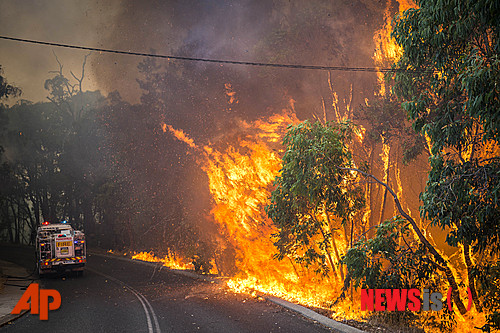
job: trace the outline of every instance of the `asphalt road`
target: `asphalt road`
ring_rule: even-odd
[[[151,333],[164,332],[329,332],[330,330],[272,303],[245,295],[231,293],[219,284],[196,280],[186,276],[178,275],[166,269],[159,270],[143,264],[90,254],[83,276],[69,274],[52,276],[41,280],[41,288],[58,290],[63,298],[60,309],[49,312],[49,321],[40,321],[38,316],[29,313],[10,324],[0,328],[0,332],[145,332]],[[33,267],[31,250],[1,246],[0,251],[0,259],[13,261],[24,266]]]

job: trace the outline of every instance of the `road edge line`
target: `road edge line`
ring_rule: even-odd
[[[148,326],[149,333],[153,333],[155,332],[151,318],[152,316],[155,323],[156,332],[161,333],[157,318],[153,308],[144,296],[137,291],[132,287],[122,281],[118,279],[98,271],[90,268],[85,268],[88,270],[104,277],[105,278],[110,280],[130,290],[139,300],[145,312]]]
[[[322,325],[332,329],[336,332],[341,333],[366,333],[366,331],[361,330],[352,326],[342,323],[318,313],[301,305],[296,304],[271,295],[262,294],[261,297],[275,304],[295,312],[306,318],[310,319],[319,323]],[[161,266],[176,274],[182,275],[196,279],[214,283],[215,282],[220,282],[215,278],[201,276],[195,273],[169,268],[158,263],[150,262],[114,255],[95,253],[91,253],[91,254],[103,257],[107,257],[121,260],[129,262],[134,262],[149,266],[150,267],[156,267]]]

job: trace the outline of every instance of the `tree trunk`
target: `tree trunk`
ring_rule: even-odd
[[[470,257],[469,246],[468,244],[464,244],[463,251],[468,274],[468,280],[469,286],[474,304],[478,312],[482,312],[482,309],[480,305],[477,293],[475,286],[475,281],[474,277],[472,273],[472,265],[473,267],[472,261]]]
[[[355,171],[361,173],[366,177],[370,177],[378,183],[386,188],[393,197],[396,206],[399,212],[410,224],[420,240],[437,261],[438,262],[433,264],[440,270],[444,272],[448,282],[452,290],[453,299],[461,315],[464,315],[467,311],[460,297],[458,290],[459,290],[454,276],[448,265],[448,263],[429,242],[425,237],[413,218],[404,211],[397,196],[389,186],[372,175],[355,168],[348,168],[338,167],[341,169]]]
[[[325,210],[326,219],[327,217],[328,228],[331,235],[331,240],[334,251],[337,261],[339,264],[340,277],[343,282],[344,280],[344,274],[341,265],[341,261],[339,253],[331,226],[331,221],[327,212]]]
[[[384,220],[384,216],[387,199],[387,197],[388,191],[387,186],[384,191],[383,199],[381,208],[380,213],[380,218],[378,224],[381,224]],[[386,169],[384,171],[385,173],[386,183],[389,184],[390,170],[390,146],[389,149],[387,157],[388,160]],[[385,144],[383,139],[383,145]]]
[[[12,219],[14,226],[14,242],[15,244],[19,244],[20,242],[20,234],[19,223],[17,214],[16,210],[14,206],[14,202],[12,199],[10,202],[10,206],[12,214]]]
[[[338,274],[337,271],[337,270],[332,259],[329,251],[328,250],[329,246],[327,245],[325,249],[325,251],[328,261],[329,259],[330,266],[331,266],[334,273]],[[321,226],[320,229],[320,230],[322,234],[324,240],[326,245],[328,242],[326,236]]]
[[[93,212],[92,208],[91,195],[90,191],[87,189],[83,198],[82,199],[83,224],[86,232],[90,234],[94,234],[96,233],[95,226],[95,221]]]
[[[33,204],[33,208],[35,221],[35,227],[38,227],[40,224],[40,210],[39,199],[35,196],[37,195],[32,194],[31,196],[31,200]]]
[[[325,243],[325,253],[329,262],[331,267],[332,267],[333,272],[337,273],[336,270],[335,266],[330,254],[329,249],[328,241],[325,233],[322,227],[314,215],[315,214],[310,214],[311,218],[319,225],[319,228],[323,237],[323,239]]]
[[[9,216],[9,206],[7,201],[4,201],[2,207],[4,218],[5,219],[3,219],[7,226],[7,229],[9,238],[9,242],[12,243],[14,242],[13,226],[13,222],[11,218]]]
[[[370,214],[368,222],[368,225],[366,229],[363,229],[363,233],[364,233],[375,225],[373,221],[374,217],[374,213],[373,215],[374,210],[372,196],[373,198],[373,185],[371,182],[367,182],[367,196],[369,204]],[[370,170],[373,170],[374,158],[374,146],[372,142],[371,144],[370,157]]]
[[[300,279],[300,276],[294,264],[292,259],[291,258],[287,256],[288,260],[289,258],[290,263],[292,266],[297,277],[298,278]]]

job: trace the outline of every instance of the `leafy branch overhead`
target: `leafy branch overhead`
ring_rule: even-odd
[[[500,183],[500,35],[500,5],[494,1],[457,1],[446,3],[440,1],[420,2],[417,9],[410,9],[397,17],[393,34],[403,53],[395,66],[398,70],[394,76],[393,98],[380,99],[365,108],[364,119],[370,123],[369,135],[374,142],[380,139],[387,144],[406,144],[406,160],[414,158],[428,145],[430,166],[426,188],[421,194],[421,218],[446,233],[446,241],[458,255],[452,260],[431,240],[419,222],[403,210],[400,199],[388,184],[379,180],[367,170],[355,166],[350,152],[353,127],[350,123],[329,123],[325,125],[306,122],[290,128],[284,140],[285,152],[281,174],[276,181],[267,213],[278,228],[275,240],[279,260],[288,257],[308,265],[315,264],[324,272],[331,268],[342,273],[341,264],[347,264],[347,274],[344,279],[344,294],[350,284],[373,288],[405,288],[420,287],[451,288],[453,302],[460,316],[466,316],[467,310],[459,291],[459,283],[470,288],[475,311],[479,315],[487,306],[486,323],[481,329],[500,328],[500,300],[498,286],[500,267],[497,260],[500,249],[500,207],[499,203]],[[366,233],[354,243],[352,237],[343,261],[335,261],[331,254],[337,254],[335,231],[352,223],[351,232],[355,227],[356,213],[363,210],[363,194],[357,178],[362,175],[384,187],[393,196],[396,208],[405,221],[397,217],[379,224],[372,239]],[[416,133],[407,132],[408,122],[399,105],[400,101]],[[449,323],[453,322],[454,313],[447,313]],[[460,277],[457,265],[465,274]]]
[[[484,281],[499,281],[497,256],[500,248],[500,209],[498,195],[500,188],[500,85],[500,20],[500,6],[498,1],[455,1],[449,2],[435,1],[418,3],[419,8],[405,11],[396,21],[393,35],[404,52],[395,67],[411,71],[401,71],[396,74],[394,92],[404,101],[403,106],[413,123],[415,129],[429,138],[431,147],[430,169],[426,189],[421,195],[422,204],[421,215],[447,232],[446,240],[449,245],[462,247],[468,282],[477,311],[482,311],[481,302],[488,302],[490,312],[485,329],[500,328],[500,301],[497,288]]]

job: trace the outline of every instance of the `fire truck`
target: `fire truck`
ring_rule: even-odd
[[[86,247],[85,236],[82,231],[74,230],[71,225],[64,221],[59,223],[55,223],[43,222],[37,231],[36,244],[37,267],[40,278],[48,273],[68,271],[75,271],[79,274],[82,274],[86,261]]]

